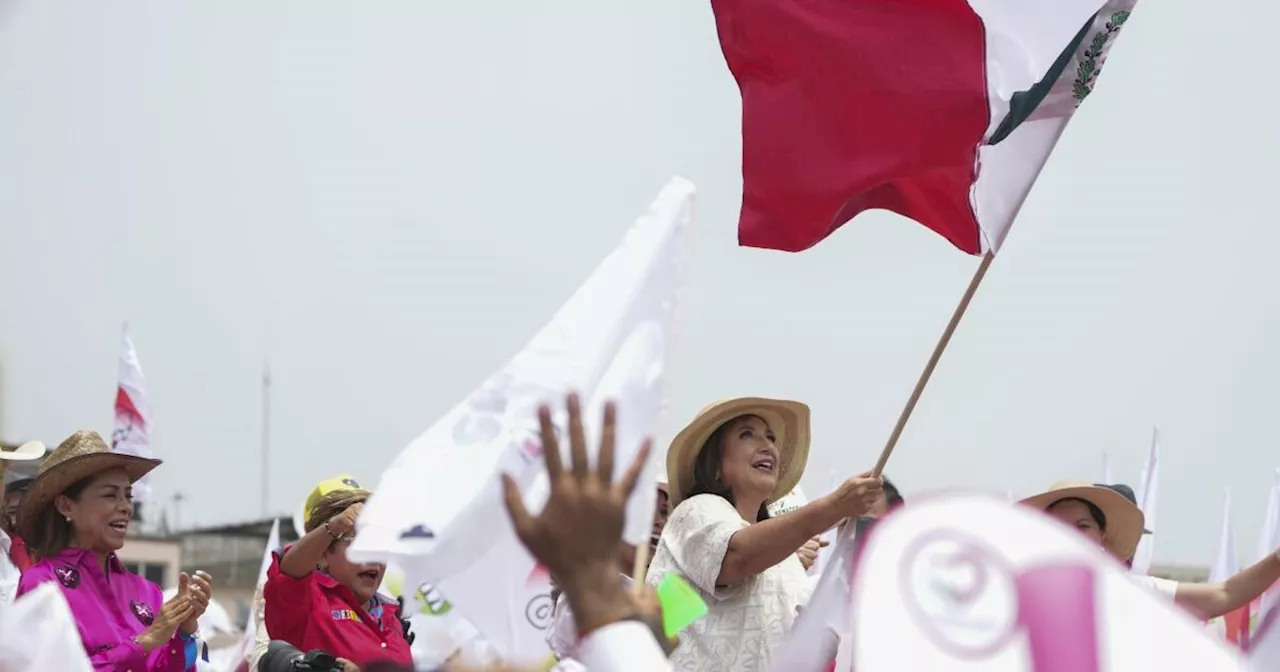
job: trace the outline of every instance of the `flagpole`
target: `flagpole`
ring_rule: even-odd
[[[994,258],[990,251],[985,254],[933,351],[894,427],[871,473],[875,477],[881,474],[933,372],[985,275]]]
[[[269,516],[268,505],[270,459],[270,391],[271,381],[269,365],[269,361],[264,360],[262,383],[262,421],[261,454],[260,496],[263,517]]]

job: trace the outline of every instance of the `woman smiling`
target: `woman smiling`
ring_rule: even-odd
[[[115,554],[124,546],[133,514],[132,484],[159,465],[160,461],[111,452],[100,434],[81,430],[64,441],[42,464],[21,505],[18,524],[38,561],[20,577],[19,596],[44,583],[58,583],[70,607],[87,653],[96,670],[167,672],[195,669],[197,619],[204,612],[211,595],[209,576],[199,571],[192,580],[182,573],[177,595],[164,603],[160,587],[125,570]]]
[[[710,612],[681,635],[681,642],[671,658],[673,669],[703,672],[755,672],[767,669],[771,653],[792,625],[797,608],[807,601],[809,584],[797,550],[844,519],[865,514],[881,496],[880,478],[860,477],[847,480],[832,493],[777,518],[769,518],[767,505],[790,492],[802,477],[809,450],[809,408],[802,403],[761,398],[743,398],[719,402],[703,410],[674,440],[668,452],[667,463],[672,510],[645,580],[656,585],[669,573],[681,576],[699,591]]]

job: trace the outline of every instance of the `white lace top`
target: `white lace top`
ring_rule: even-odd
[[[646,577],[648,583],[658,585],[668,573],[676,573],[690,583],[707,603],[710,612],[680,635],[680,644],[671,657],[672,669],[683,672],[766,672],[771,655],[789,631],[796,616],[796,608],[807,602],[812,587],[796,554],[736,586],[719,587],[715,585],[731,536],[749,525],[728,501],[715,495],[698,495],[680,503],[670,515]]]

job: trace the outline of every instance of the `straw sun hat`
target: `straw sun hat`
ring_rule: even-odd
[[[766,503],[770,503],[791,492],[802,476],[808,457],[810,441],[810,408],[801,402],[753,397],[745,397],[715,402],[702,410],[673,440],[667,454],[667,475],[670,481],[668,490],[672,508],[689,495],[694,482],[694,469],[698,455],[712,434],[723,424],[743,415],[753,415],[762,418],[774,433],[779,460],[776,488]]]
[[[19,527],[25,535],[30,535],[40,512],[50,505],[54,499],[68,487],[84,479],[104,471],[116,468],[124,469],[130,481],[135,482],[161,464],[159,460],[112,452],[105,440],[97,432],[82,430],[76,432],[62,442],[41,464],[36,478],[25,494],[19,514]]]
[[[1073,480],[1058,482],[1047,491],[1022,500],[1024,504],[1045,512],[1052,504],[1064,499],[1078,499],[1092,504],[1100,510],[1105,518],[1104,546],[1114,555],[1123,561],[1133,557],[1144,532],[1144,515],[1139,507],[1114,488]]]

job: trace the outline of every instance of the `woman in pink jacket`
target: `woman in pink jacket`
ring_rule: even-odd
[[[19,515],[19,526],[37,562],[20,577],[19,596],[46,582],[58,584],[75,618],[80,638],[95,669],[122,672],[176,672],[195,669],[197,649],[197,618],[203,613],[212,593],[208,576],[200,571],[191,580],[183,573],[176,597],[164,603],[160,587],[124,569],[115,553],[123,546],[133,513],[132,484],[161,462],[113,452],[96,432],[79,431],[67,439],[45,460],[24,498]]]

